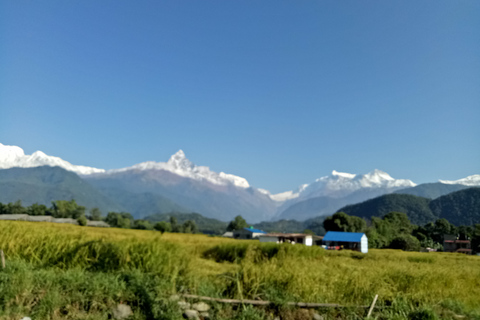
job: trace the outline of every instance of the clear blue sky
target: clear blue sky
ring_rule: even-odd
[[[289,190],[336,170],[354,173],[366,173],[376,168],[386,171],[396,178],[409,178],[418,183],[460,178],[480,172],[480,1],[277,1],[92,1],[15,1],[0,1],[0,143],[21,146],[28,153],[40,150],[73,163],[109,169],[123,167],[149,160],[164,161],[181,148],[194,163],[247,178],[251,185],[277,192]]]

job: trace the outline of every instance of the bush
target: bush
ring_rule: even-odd
[[[420,243],[418,239],[410,235],[403,235],[397,237],[393,239],[390,245],[390,248],[395,249],[400,249],[406,251],[419,251],[421,246],[420,247]]]
[[[86,226],[87,224],[87,220],[85,216],[82,216],[78,218],[77,221],[80,226]]]

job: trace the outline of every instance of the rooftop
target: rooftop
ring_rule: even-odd
[[[342,232],[340,232],[330,231],[328,232],[327,232],[323,239],[323,241],[328,241],[347,242],[360,242],[362,237],[366,235],[363,233]]]

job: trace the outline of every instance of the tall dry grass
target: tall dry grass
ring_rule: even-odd
[[[154,231],[90,228],[58,224],[0,221],[0,248],[4,250],[8,260],[21,260],[42,268],[57,268],[63,270],[81,269],[90,272],[113,273],[127,271],[132,271],[157,277],[164,284],[161,293],[186,292],[219,297],[268,300],[276,302],[295,301],[337,303],[345,305],[368,305],[376,294],[380,295],[378,305],[402,306],[413,310],[422,306],[432,308],[440,306],[460,312],[473,312],[480,309],[480,257],[445,253],[410,253],[393,250],[372,250],[367,254],[348,251],[326,251],[320,248],[295,245],[262,244],[257,241],[242,241],[201,235],[163,234]]]

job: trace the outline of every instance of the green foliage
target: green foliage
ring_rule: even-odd
[[[444,218],[454,225],[472,225],[480,220],[480,188],[474,187],[451,193],[431,201],[430,208],[433,213],[440,218]]]
[[[408,318],[410,320],[437,320],[439,319],[435,312],[433,310],[424,308],[424,309],[413,311],[409,313]]]
[[[153,230],[153,226],[149,221],[143,220],[134,220],[133,226],[132,227],[133,229],[144,230]]]
[[[373,217],[382,217],[390,212],[401,212],[406,214],[411,222],[415,224],[424,224],[435,220],[436,216],[432,212],[429,207],[430,199],[404,194],[387,194],[361,203],[347,206],[339,210],[348,214],[363,218],[370,219]]]
[[[109,224],[111,227],[122,228],[131,228],[133,222],[130,214],[126,213],[109,212],[105,220],[105,222]]]
[[[229,223],[227,227],[227,231],[241,230],[242,229],[248,227],[248,225],[244,218],[242,216],[238,215]]]
[[[77,221],[80,226],[86,226],[87,224],[87,218],[84,216],[82,216],[78,218]]]
[[[19,200],[13,203],[10,203],[3,205],[0,206],[0,214],[26,214],[27,212],[23,206],[22,207],[22,202]]]
[[[198,233],[198,227],[197,227],[195,222],[191,220],[186,220],[182,226],[181,232],[186,233],[191,233],[193,234]]]
[[[333,231],[356,232],[364,232],[367,226],[365,220],[361,218],[353,216],[350,216],[343,212],[337,212],[332,216],[325,219],[323,225],[326,231]]]
[[[77,219],[85,215],[85,207],[78,205],[75,200],[69,200],[71,201],[61,200],[53,201],[51,211],[52,209],[52,215],[56,218],[70,218]]]
[[[89,219],[93,221],[101,221],[102,219],[102,214],[99,208],[95,207],[95,208],[90,209],[89,214],[90,212]]]
[[[29,215],[36,216],[51,215],[51,213],[47,207],[44,205],[35,203],[30,206],[26,208],[26,213]]]
[[[154,229],[161,232],[162,233],[167,232],[171,232],[172,228],[170,223],[163,221],[159,221],[161,222],[157,222],[154,226]]]
[[[390,244],[390,248],[395,249],[399,249],[405,251],[419,251],[420,249],[420,241],[416,238],[410,235],[403,235],[395,237]]]
[[[169,222],[171,217],[175,217],[177,224],[183,224],[189,220],[195,222],[199,233],[220,235],[224,233],[228,223],[215,219],[207,218],[197,213],[188,213],[170,212],[172,213],[160,214],[156,214],[143,218],[154,223],[162,221],[165,222]],[[170,229],[165,232],[172,232],[170,225]]]

